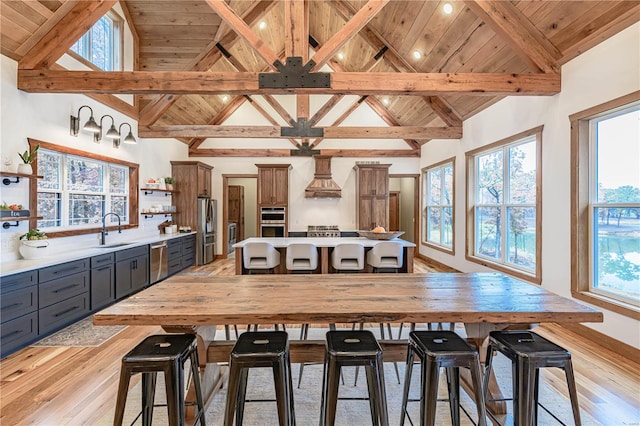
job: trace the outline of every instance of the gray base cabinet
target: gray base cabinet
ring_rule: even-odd
[[[4,357],[21,347],[38,339],[38,271],[30,271],[24,273],[16,274],[2,278],[0,285],[0,357]]]
[[[145,287],[149,284],[149,245],[143,246],[116,252],[115,275],[115,286],[116,298],[119,299],[128,295]]]
[[[94,311],[102,308],[112,303],[116,300],[115,285],[115,253],[107,253],[109,254],[91,257],[91,276],[90,280],[91,284],[90,293],[91,310]]]
[[[168,269],[169,275],[172,275],[195,264],[195,236],[193,235],[183,237],[174,239],[169,241],[168,246]]]

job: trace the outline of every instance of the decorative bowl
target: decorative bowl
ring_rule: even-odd
[[[48,245],[49,247],[49,242],[45,240],[20,240],[19,251],[24,259],[37,259],[45,257],[49,254]]]
[[[396,238],[401,235],[405,233],[404,231],[384,232],[362,231],[358,231],[359,236],[374,240],[388,240]]]

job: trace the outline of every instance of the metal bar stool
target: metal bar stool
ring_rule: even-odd
[[[389,425],[387,408],[382,359],[382,349],[372,333],[366,330],[360,331],[345,330],[347,331],[327,331],[326,336],[326,347],[323,380],[323,387],[321,405],[320,426],[326,425],[333,426],[335,421],[339,382],[342,366],[364,366],[366,371],[370,407],[373,426],[381,425],[385,426]]]
[[[288,336],[286,332],[280,331],[265,331],[263,332],[248,332],[241,334],[230,354],[229,373],[229,380],[224,425],[229,426],[233,425],[234,413],[236,418],[235,425],[242,425],[246,396],[248,368],[269,367],[273,369],[279,424],[283,426],[295,426],[295,418]]]
[[[535,333],[529,331],[513,330],[511,331],[494,331],[490,333],[487,351],[484,387],[485,397],[488,386],[488,379],[491,372],[493,355],[495,351],[499,351],[512,361],[512,379],[514,424],[524,426],[537,425],[538,410],[539,368],[554,367],[563,369],[565,373],[575,425],[581,424],[578,400],[570,352],[556,344]]]
[[[486,420],[485,402],[482,389],[481,370],[478,352],[459,336],[455,333],[450,331],[413,331],[409,335],[405,381],[402,403],[400,425],[403,425],[407,414],[407,405],[415,353],[419,357],[422,371],[420,399],[420,425],[435,425],[435,417],[440,368],[444,367],[446,371],[449,395],[449,403],[452,421],[453,425],[460,425],[459,372],[460,367],[469,368],[471,373],[477,410],[479,426],[486,426]]]
[[[191,371],[195,388],[198,411],[194,422],[199,421],[201,425],[205,425],[204,409],[200,379],[196,336],[191,334],[168,334],[166,335],[153,335],[146,338],[123,357],[114,420],[114,425],[122,425],[130,380],[133,374],[142,373],[142,412],[135,418],[134,422],[142,415],[142,425],[151,425],[153,412],[154,402],[157,373],[164,372],[167,399],[168,421],[170,426],[184,425],[185,420],[184,403],[184,363],[190,359]]]

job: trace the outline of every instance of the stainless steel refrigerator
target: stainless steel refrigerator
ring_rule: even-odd
[[[213,261],[215,252],[216,236],[217,222],[216,224],[217,206],[216,200],[205,198],[198,198],[198,217],[197,242],[197,265],[202,265],[207,264]]]

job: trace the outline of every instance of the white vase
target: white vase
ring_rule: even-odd
[[[19,164],[17,169],[17,173],[24,174],[29,174],[27,175],[33,174],[33,169],[31,164],[27,164],[23,163],[21,164]]]

